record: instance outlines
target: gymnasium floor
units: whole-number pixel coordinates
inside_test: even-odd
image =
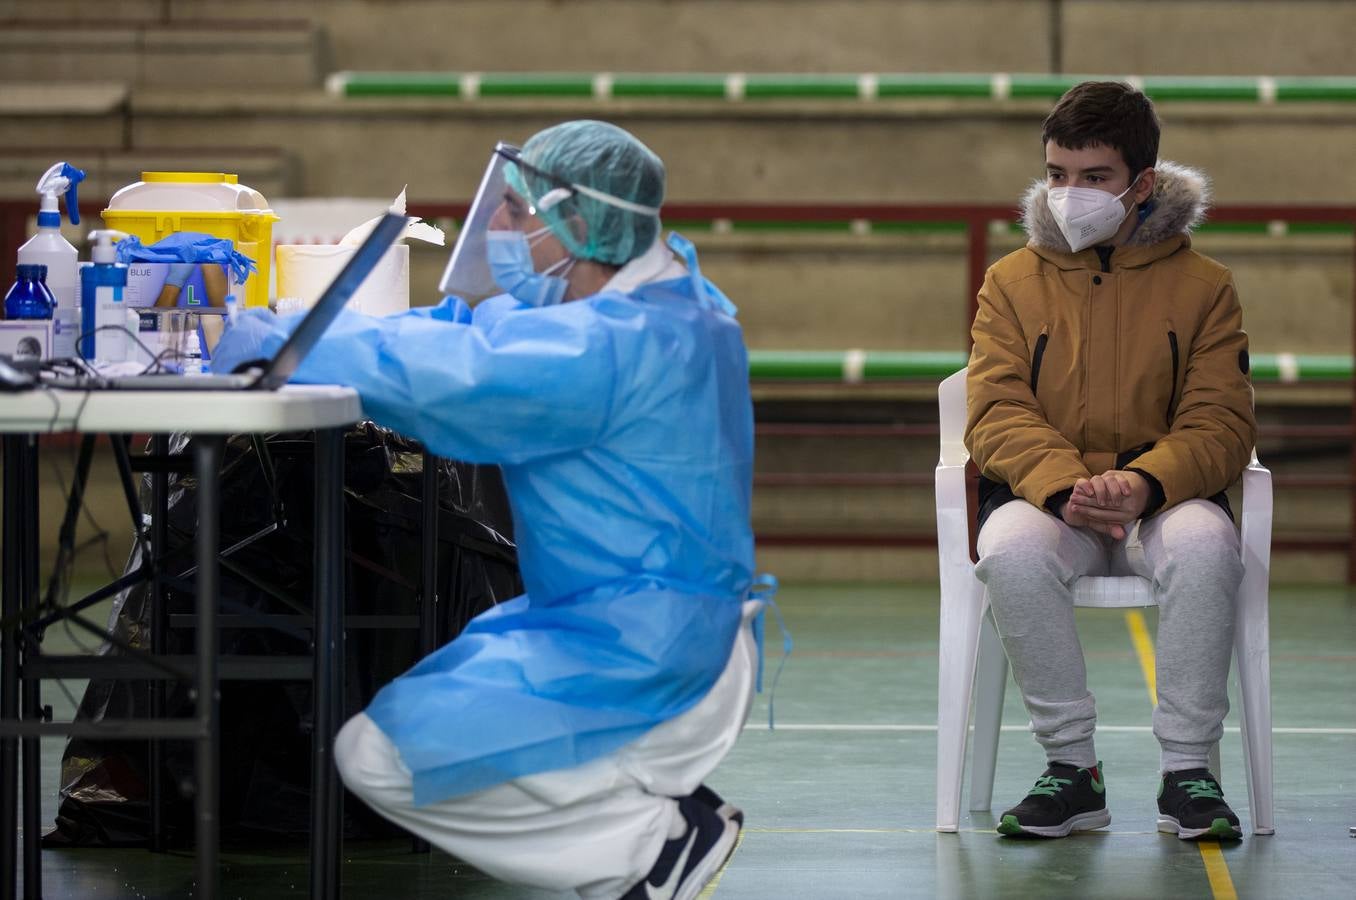
[[[784,585],[779,600],[797,644],[776,692],[777,730],[767,731],[766,697],[759,699],[741,743],[711,779],[712,786],[747,812],[742,844],[706,898],[975,898],[1005,896],[1059,898],[1347,897],[1356,874],[1356,840],[1347,835],[1356,812],[1356,591],[1327,587],[1272,588],[1272,672],[1275,737],[1276,834],[1229,845],[1187,843],[1154,831],[1157,748],[1149,729],[1150,699],[1144,672],[1152,657],[1132,642],[1132,623],[1122,611],[1079,610],[1080,625],[1103,726],[1098,737],[1113,818],[1110,830],[1057,841],[1015,841],[995,835],[993,812],[967,813],[960,834],[937,835],[932,828],[935,750],[937,598],[933,584]],[[406,841],[345,846],[345,898],[556,898],[565,896],[500,886],[442,854],[413,856]],[[178,898],[192,896],[190,854],[153,855],[143,850],[64,850],[43,852],[45,898]],[[306,897],[304,846],[275,852],[223,855],[223,898]],[[1028,733],[1016,688],[1009,687],[995,791],[995,811],[1017,802],[1043,768],[1043,758]],[[1248,827],[1249,820],[1236,717],[1230,716],[1223,747],[1223,790]],[[44,745],[45,822],[55,813],[59,742]],[[70,704],[55,687],[46,687],[44,700],[68,716]],[[1145,610],[1149,635],[1155,632],[1154,610]]]

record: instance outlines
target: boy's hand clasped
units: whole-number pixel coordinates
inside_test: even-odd
[[[1061,511],[1061,517],[1072,527],[1085,527],[1118,540],[1125,538],[1127,525],[1141,517],[1150,498],[1150,488],[1146,479],[1135,471],[1109,470],[1103,474],[1087,479],[1079,479],[1074,485],[1072,495]]]

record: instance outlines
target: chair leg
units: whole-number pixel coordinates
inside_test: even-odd
[[[970,797],[969,809],[973,811],[987,811],[991,809],[993,788],[1008,670],[1007,659],[991,614],[983,616],[976,671],[974,727]]]
[[[1272,731],[1270,696],[1269,627],[1266,591],[1240,593],[1239,609],[1235,632],[1235,653],[1242,707],[1240,713],[1249,800],[1254,835],[1274,835]]]
[[[983,586],[972,576],[950,589],[944,574],[940,610],[940,642],[939,651],[937,777],[936,781],[937,831],[954,832],[958,830],[961,792],[968,728],[969,712],[984,605]]]

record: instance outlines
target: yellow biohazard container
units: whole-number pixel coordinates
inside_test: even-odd
[[[247,307],[267,307],[272,261],[272,223],[278,219],[260,192],[240,184],[236,174],[188,172],[142,172],[142,180],[117,191],[101,215],[107,227],[135,235],[146,245],[178,232],[197,232],[231,240],[236,250],[254,261],[258,269],[246,280],[244,302]]]

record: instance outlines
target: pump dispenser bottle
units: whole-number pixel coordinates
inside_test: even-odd
[[[83,332],[80,339],[79,352],[86,360],[104,362],[120,362],[127,359],[129,341],[126,326],[127,321],[124,294],[127,283],[127,266],[116,262],[116,252],[111,239],[127,237],[123,232],[111,230],[95,230],[87,236],[96,243],[91,253],[94,264],[81,269],[81,295]]]

